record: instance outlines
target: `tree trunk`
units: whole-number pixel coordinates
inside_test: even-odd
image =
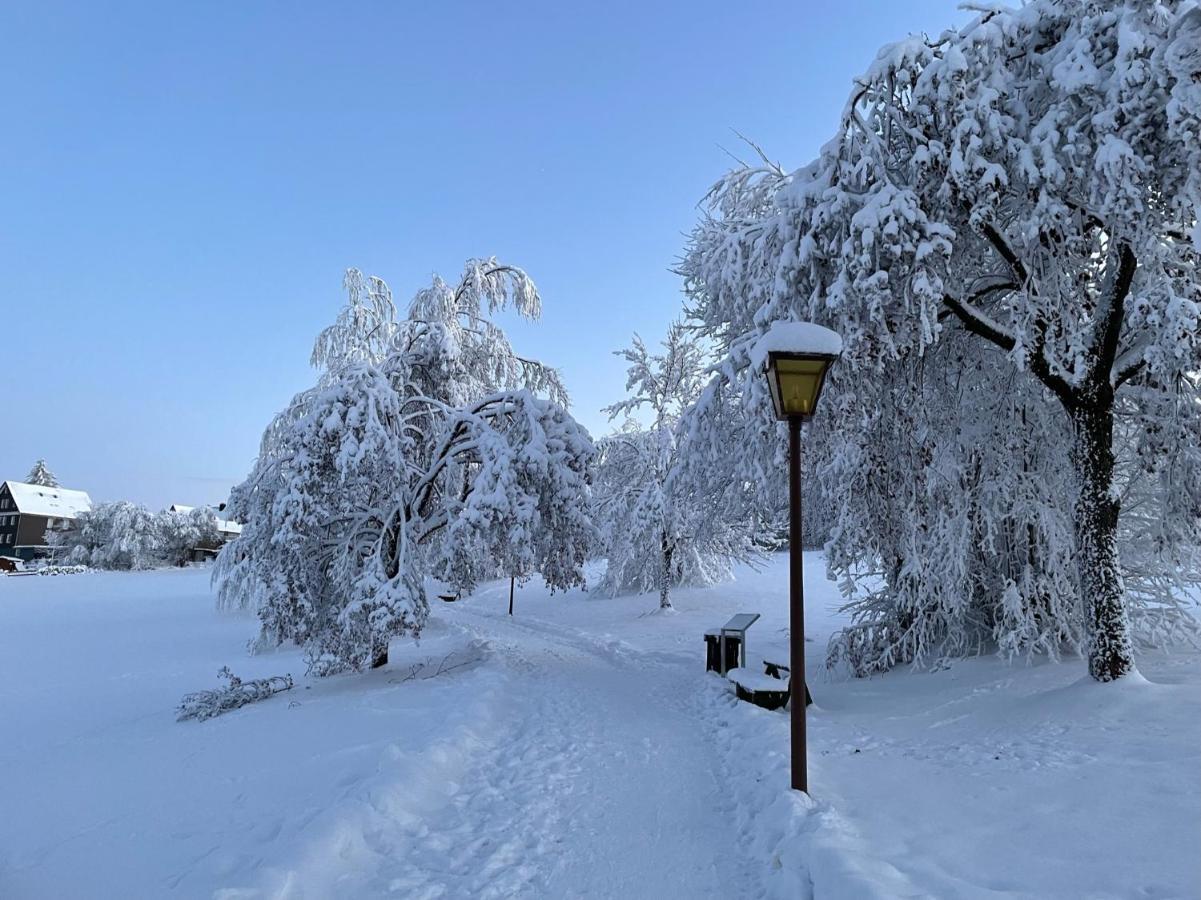
[[[673,548],[669,541],[667,534],[663,533],[661,537],[661,554],[662,564],[660,576],[660,609],[671,609],[669,594],[671,585],[671,565],[673,554]]]
[[[373,644],[372,653],[372,661],[371,668],[374,669],[385,666],[388,662],[388,643],[385,642],[381,644]]]
[[[1112,392],[1103,388],[1103,395],[1076,405],[1070,410],[1074,428],[1073,456],[1079,479],[1079,491],[1075,519],[1079,573],[1089,638],[1088,663],[1091,676],[1102,683],[1117,680],[1135,669],[1129,621],[1124,604],[1124,585],[1121,571],[1117,535],[1119,501],[1113,493],[1114,454],[1112,445],[1114,417]]]

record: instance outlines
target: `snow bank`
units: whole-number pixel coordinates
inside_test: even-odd
[[[853,827],[827,803],[790,789],[787,711],[769,712],[735,699],[730,686],[714,677],[708,680],[705,704],[710,739],[722,752],[728,785],[736,800],[736,821],[740,836],[754,855],[765,862],[765,889],[772,900],[795,900],[799,898],[852,897],[862,900],[885,900],[926,896],[893,866],[878,857]]]

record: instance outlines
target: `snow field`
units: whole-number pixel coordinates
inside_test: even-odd
[[[313,681],[295,651],[249,657],[244,650],[256,621],[215,612],[206,569],[0,580],[0,797],[0,897],[22,900],[69,897],[305,898],[612,897],[1193,897],[1201,895],[1195,848],[1201,844],[1201,665],[1195,651],[1141,658],[1145,679],[1108,687],[1087,682],[1082,661],[1029,666],[989,658],[957,662],[938,672],[896,672],[869,680],[829,680],[821,670],[823,642],[839,621],[836,595],[812,553],[807,560],[810,685],[817,703],[809,711],[811,800],[788,791],[788,716],[735,701],[729,683],[703,671],[703,631],[742,610],[764,615],[748,632],[748,667],[786,654],[786,558],[716,588],[678,591],[674,614],[654,613],[658,596],[608,597],[519,586],[514,619],[507,617],[508,582],[490,584],[457,604],[437,604],[421,645],[396,641],[386,669]],[[224,663],[245,678],[292,672],[296,689],[203,723],[174,721],[174,706],[186,691],[213,686]]]

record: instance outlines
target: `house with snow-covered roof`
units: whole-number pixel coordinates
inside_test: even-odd
[[[79,514],[91,510],[92,504],[89,495],[83,491],[11,481],[0,483],[0,554],[27,560],[44,555],[47,551],[46,530],[74,520]]]
[[[211,558],[216,555],[224,544],[238,536],[242,530],[242,525],[235,521],[221,517],[227,504],[222,503],[216,507],[210,507],[216,516],[216,522],[219,540],[216,544],[204,544],[193,549],[193,561],[201,561]],[[169,507],[168,512],[184,514],[192,512],[196,507],[180,504],[173,504]]]

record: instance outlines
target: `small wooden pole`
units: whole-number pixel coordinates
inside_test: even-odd
[[[509,605],[508,614],[513,617],[514,607],[514,596],[515,576],[511,576],[510,587]]]

